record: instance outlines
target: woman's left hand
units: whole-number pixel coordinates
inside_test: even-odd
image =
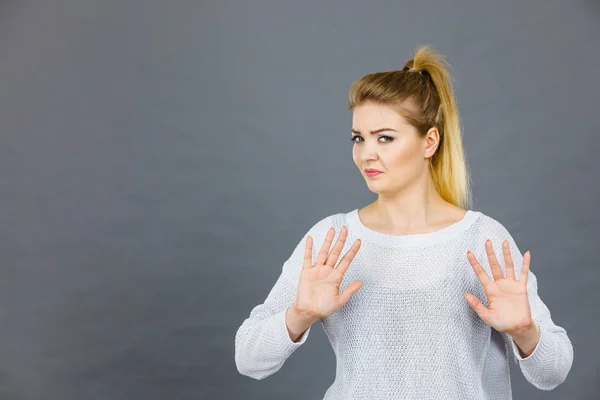
[[[494,251],[491,241],[487,240],[485,245],[488,258],[494,280],[492,281],[477,260],[473,253],[467,251],[467,256],[486,293],[488,300],[488,308],[484,306],[474,294],[465,292],[464,296],[469,304],[484,322],[500,332],[506,332],[512,336],[526,331],[535,326],[531,313],[527,290],[527,280],[530,262],[530,251],[526,252],[523,258],[523,264],[519,279],[515,280],[515,271],[508,241],[503,241],[503,250],[507,276],[505,277]]]

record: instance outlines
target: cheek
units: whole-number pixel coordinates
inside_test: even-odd
[[[412,163],[415,157],[416,153],[415,151],[405,146],[406,147],[399,147],[394,149],[390,149],[390,152],[386,153],[385,157],[388,163],[392,165],[404,165]]]
[[[410,143],[404,142],[406,143],[395,143],[395,145],[381,146],[377,151],[377,155],[382,164],[385,168],[402,167],[405,169],[407,165],[412,165],[417,158],[418,150]],[[352,147],[352,157],[353,161],[356,165],[360,165],[361,149],[356,146]]]

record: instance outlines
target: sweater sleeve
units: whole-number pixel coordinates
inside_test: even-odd
[[[294,286],[282,272],[263,304],[256,305],[238,329],[235,339],[235,360],[238,371],[242,374],[258,380],[264,379],[281,369],[284,363],[291,354],[307,340],[311,326],[301,335],[297,342],[292,341],[287,330],[285,319],[287,310],[295,300],[296,291]]]
[[[531,354],[526,358],[521,357],[518,347],[510,335],[505,332],[502,334],[509,352],[512,352],[515,362],[519,367],[527,381],[537,388],[543,390],[551,390],[555,388],[565,380],[571,368],[573,360],[573,347],[565,329],[555,324],[548,308],[538,294],[538,279],[532,271],[532,264],[528,273],[527,288],[529,301],[532,314],[532,318],[540,330],[540,340]],[[511,235],[503,226],[498,224],[497,234],[492,239],[495,252],[506,276],[506,271],[502,249],[502,241],[509,240],[510,250],[515,268],[515,275],[518,280],[522,269],[523,256]]]
[[[530,269],[528,276],[528,295],[533,319],[540,330],[540,340],[531,354],[526,358],[521,357],[518,347],[509,334],[503,333],[505,340],[509,345],[515,360],[527,380],[536,387],[542,390],[551,390],[555,388],[565,380],[571,368],[573,360],[573,347],[565,329],[553,322],[549,309],[540,298],[537,292],[537,279]]]
[[[309,327],[294,343],[290,338],[285,321],[287,311],[296,299],[297,284],[303,262],[305,243],[309,233],[313,240],[313,259],[320,246],[321,228],[328,229],[327,220],[321,220],[307,232],[297,245],[289,258],[283,265],[280,275],[263,303],[255,306],[251,311],[249,317],[245,319],[237,331],[235,338],[235,363],[240,374],[259,380],[266,378],[281,369],[288,357],[306,341],[312,327]]]

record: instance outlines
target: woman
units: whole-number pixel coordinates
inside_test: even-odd
[[[238,329],[235,339],[235,362],[240,373],[259,380],[276,373],[292,353],[306,341],[313,323],[320,320],[336,356],[336,377],[323,399],[512,399],[509,364],[510,352],[527,380],[541,390],[551,390],[564,381],[572,365],[573,349],[565,329],[553,323],[550,312],[537,293],[537,280],[530,268],[530,252],[522,256],[510,233],[497,220],[471,208],[469,181],[461,136],[459,118],[445,58],[426,46],[421,46],[402,70],[371,73],[353,83],[348,99],[352,117],[353,160],[365,178],[369,189],[379,195],[376,201],[360,209],[331,215],[317,222],[297,245],[263,304],[257,305]],[[322,243],[317,254],[312,242]]]

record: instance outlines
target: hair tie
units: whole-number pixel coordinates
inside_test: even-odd
[[[422,75],[424,71],[418,70],[415,68],[404,67],[403,70],[404,71],[415,71]]]
[[[404,71],[415,71],[419,73],[421,75],[431,77],[431,76],[427,70],[418,70],[415,68],[404,67],[403,70]]]

